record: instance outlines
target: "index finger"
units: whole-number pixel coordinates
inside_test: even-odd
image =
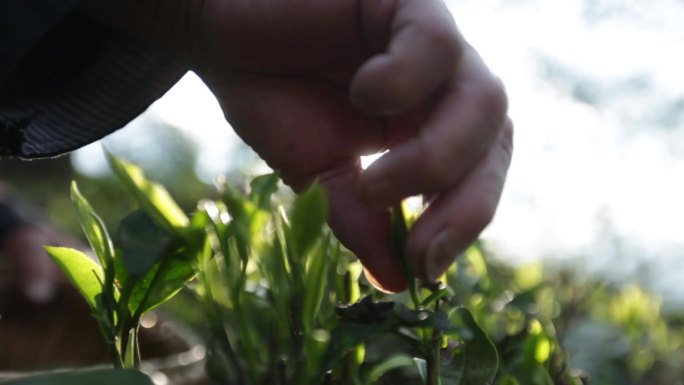
[[[418,105],[443,84],[452,74],[454,68],[462,53],[463,41],[458,32],[451,14],[444,4],[438,0],[406,0],[378,1],[364,0],[361,5],[361,40],[372,51],[380,51],[363,64],[352,80],[350,92],[353,103],[364,112],[376,115],[396,115]]]
[[[366,170],[360,181],[360,189],[365,201],[375,207],[389,207],[406,197],[419,194],[434,194],[458,184],[485,155],[503,128],[506,120],[507,98],[502,83],[491,74],[474,49],[468,47],[458,72],[417,134],[413,137],[392,147],[388,153],[384,155]]]

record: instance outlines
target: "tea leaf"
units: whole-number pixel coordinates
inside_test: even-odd
[[[336,312],[344,322],[355,324],[376,324],[388,322],[393,317],[395,306],[395,302],[391,301],[381,302],[373,302],[372,298],[368,296],[362,299],[358,302],[351,305],[342,305],[335,308]]]
[[[406,327],[412,327],[430,328],[441,331],[448,331],[453,330],[453,327],[449,321],[448,315],[441,311],[415,310],[407,308],[403,303],[397,303],[394,307],[394,311],[398,320],[398,325]]]
[[[142,276],[149,272],[156,264],[160,262],[165,255],[171,251],[171,246],[172,237],[168,232],[158,226],[144,213],[138,210],[131,213],[122,220],[117,231],[115,239],[117,247],[120,251],[123,264],[128,274],[135,276]]]
[[[95,370],[76,372],[66,372],[47,374],[21,379],[13,380],[6,383],[8,385],[91,385],[95,384],[100,385],[119,385],[123,384],[130,385],[154,385],[149,377],[139,371],[127,370],[99,369]]]
[[[368,374],[366,384],[373,384],[381,378],[385,374],[390,371],[401,367],[414,366],[415,364],[413,358],[403,354],[399,354],[391,357],[385,360],[378,364],[374,365]]]
[[[401,303],[392,301],[386,302],[373,302],[370,297],[364,297],[362,300],[352,305],[342,305],[337,307],[336,311],[340,318],[346,322],[357,324],[363,324],[384,323],[394,328],[400,327],[417,328],[431,328],[443,331],[453,331],[454,329],[449,320],[446,314],[440,311],[416,310],[410,309]]]
[[[137,281],[130,298],[128,306],[131,312],[136,312],[141,315],[155,308],[175,296],[189,281],[195,277],[195,271],[191,259],[180,251],[165,257],[164,261],[155,266],[141,279]]]
[[[141,315],[153,309],[177,294],[195,275],[195,270],[193,266],[196,257],[201,250],[197,250],[201,245],[193,245],[189,248],[181,247],[180,240],[175,238],[164,229],[158,226],[142,211],[135,211],[127,216],[121,223],[117,232],[116,241],[118,254],[115,263],[118,278],[124,291],[128,293],[126,307],[134,314]]]
[[[114,249],[107,230],[103,222],[93,209],[85,197],[81,194],[75,181],[72,181],[71,188],[71,199],[79,218],[80,225],[88,240],[92,249],[97,256],[102,266],[110,266],[112,262],[114,254]]]
[[[328,215],[328,205],[324,190],[318,183],[314,183],[309,189],[297,197],[294,203],[290,216],[292,240],[292,250],[297,258],[303,258],[305,254],[314,244],[319,237]]]
[[[461,336],[468,336],[464,338],[463,346],[455,354],[450,368],[442,371],[444,377],[454,376],[454,368],[460,375],[459,385],[476,385],[491,384],[495,377],[498,370],[499,360],[498,354],[496,348],[476,322],[469,310],[462,308],[457,308],[451,313],[450,318],[454,326],[460,329]],[[454,333],[452,335],[458,335]]]
[[[414,360],[414,364],[418,370],[418,372],[420,376],[424,383],[427,379],[427,364],[426,360],[417,357],[412,360]],[[443,382],[446,384],[454,384],[457,382]]]
[[[242,195],[232,189],[226,188],[223,192],[223,200],[227,207],[229,213],[233,219],[227,227],[225,232],[229,235],[234,235],[239,255],[244,265],[249,257],[250,252],[260,252],[264,242],[262,234],[270,216],[270,211],[262,209],[249,200],[245,199]]]
[[[102,294],[102,282],[104,275],[102,268],[83,253],[75,249],[60,247],[50,247],[48,246],[44,248],[48,254],[57,264],[79,291],[92,309],[96,309],[96,297]]]
[[[133,369],[136,367],[137,347],[137,335],[135,327],[129,331],[127,340],[126,347],[124,354],[124,367],[128,369]]]
[[[516,378],[511,375],[507,375],[509,374],[502,376],[499,382],[499,385],[520,385]]]
[[[272,194],[277,191],[279,178],[275,172],[270,174],[262,175],[254,178],[250,184],[250,193],[249,195],[250,199],[255,205],[264,210],[271,210],[271,201],[270,201]]]
[[[319,246],[318,251],[311,256],[305,281],[304,303],[303,310],[303,322],[305,331],[309,332],[313,329],[316,317],[322,301],[326,286],[327,277],[328,257],[327,253],[330,243],[331,234],[327,234],[324,240]]]
[[[183,212],[164,187],[147,179],[142,169],[135,165],[126,161],[119,159],[108,152],[107,157],[110,165],[115,174],[124,186],[135,198],[142,209],[159,225],[165,227],[168,231],[177,232],[188,225],[189,220],[185,213]]]
[[[334,329],[331,334],[330,339],[324,358],[322,367],[325,371],[330,370],[349,352],[358,345],[370,339],[390,330],[389,326],[385,324],[368,324],[364,325],[358,324],[342,324]]]

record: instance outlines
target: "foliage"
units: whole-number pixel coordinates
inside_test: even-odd
[[[143,315],[178,293],[195,274],[193,267],[193,249],[185,243],[188,236],[183,226],[188,223],[188,219],[162,187],[147,180],[136,166],[112,157],[110,161],[115,172],[146,212],[135,211],[122,220],[113,240],[103,222],[80,192],[76,184],[72,184],[71,197],[83,230],[99,265],[80,251],[68,248],[46,247],[48,253],[82,294],[90,307],[110,351],[114,367],[132,369],[137,368],[140,361],[138,334],[140,320]]]
[[[490,263],[481,244],[476,244],[441,278],[443,284],[423,285],[412,278],[409,292],[389,296],[374,290],[363,277],[361,264],[333,238],[325,225],[327,202],[321,187],[315,184],[284,208],[277,193],[279,177],[272,174],[255,178],[247,190],[221,185],[220,199],[201,201],[192,215],[185,215],[162,186],[148,180],[137,166],[111,157],[114,170],[131,197],[138,202],[140,208],[123,219],[113,238],[74,184],[71,197],[99,265],[78,252],[56,248],[48,249],[86,298],[112,350],[115,367],[136,367],[135,333],[140,316],[185,288],[203,308],[207,339],[207,373],[216,384],[422,384],[579,385],[588,382],[585,373],[569,369],[568,356],[561,347],[564,337],[572,336],[576,323],[590,318],[623,328],[623,335],[635,352],[628,365],[636,376],[654,372],[681,344],[681,334],[674,334],[659,314],[660,308],[644,293],[633,288],[617,292],[591,284],[579,286],[567,279],[544,280],[539,264],[513,269]],[[403,255],[405,236],[414,216],[407,216],[399,206],[393,210],[393,246],[398,259],[410,278],[411,274]]]

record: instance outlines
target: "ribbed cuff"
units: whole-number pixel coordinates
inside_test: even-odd
[[[120,128],[144,111],[147,107],[169,89],[187,70],[158,50],[77,14],[70,14],[38,44],[19,66],[0,91],[0,156],[11,156],[25,158],[40,158],[60,155],[95,141]]]

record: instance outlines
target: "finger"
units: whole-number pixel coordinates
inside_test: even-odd
[[[327,192],[330,210],[329,224],[338,239],[358,257],[363,264],[366,276],[375,287],[386,292],[399,292],[405,290],[407,286],[406,278],[390,249],[390,220],[389,213],[373,210],[361,202],[355,188],[360,171],[359,164],[355,162],[336,170],[330,170],[325,174],[318,177]],[[326,175],[334,175],[329,179]]]
[[[229,89],[215,89],[227,119],[241,138],[248,144],[273,168],[280,171],[288,184],[296,184],[301,179],[307,179],[315,173],[333,168],[337,164],[347,162],[349,158],[376,152],[385,146],[384,132],[380,121],[363,116],[348,101],[344,90],[335,88],[328,84],[292,78],[274,76],[247,80]]]
[[[377,29],[390,28],[389,44],[385,51],[371,57],[359,70],[352,79],[350,93],[353,103],[361,110],[374,115],[395,115],[416,106],[441,86],[451,75],[460,55],[462,42],[450,13],[442,2],[430,0],[397,0],[393,2],[363,1],[361,7],[362,40],[373,40],[374,36],[385,35]],[[372,42],[366,43],[370,45],[376,45]]]
[[[441,194],[431,203],[412,228],[407,241],[407,252],[416,270],[427,280],[435,281],[448,267],[479,235],[484,228],[491,222],[500,198],[511,159],[513,144],[513,128],[511,122],[507,121],[495,145],[491,147],[486,156],[459,185]]]
[[[506,116],[507,104],[506,96],[501,82],[492,76],[473,49],[469,49],[464,58],[464,63],[459,75],[433,110],[432,114],[413,138],[397,145],[367,169],[360,181],[360,190],[366,202],[371,206],[385,208],[397,203],[403,198],[414,195],[436,193],[456,184],[479,162],[494,142],[502,127]]]
[[[336,235],[344,245],[357,255],[363,263],[369,278],[375,285],[386,291],[400,291],[406,287],[405,279],[390,253],[389,231],[390,221],[387,213],[381,213],[369,208],[361,202],[356,190],[357,181],[360,173],[359,156],[365,152],[376,152],[386,144],[381,123],[361,114],[349,104],[344,90],[332,89],[324,85],[289,79],[272,78],[254,83],[245,83],[241,89],[234,89],[219,95],[227,117],[241,137],[256,150],[269,165],[280,172],[285,182],[297,192],[303,191],[315,180],[319,180],[327,192],[330,205],[329,223]]]

